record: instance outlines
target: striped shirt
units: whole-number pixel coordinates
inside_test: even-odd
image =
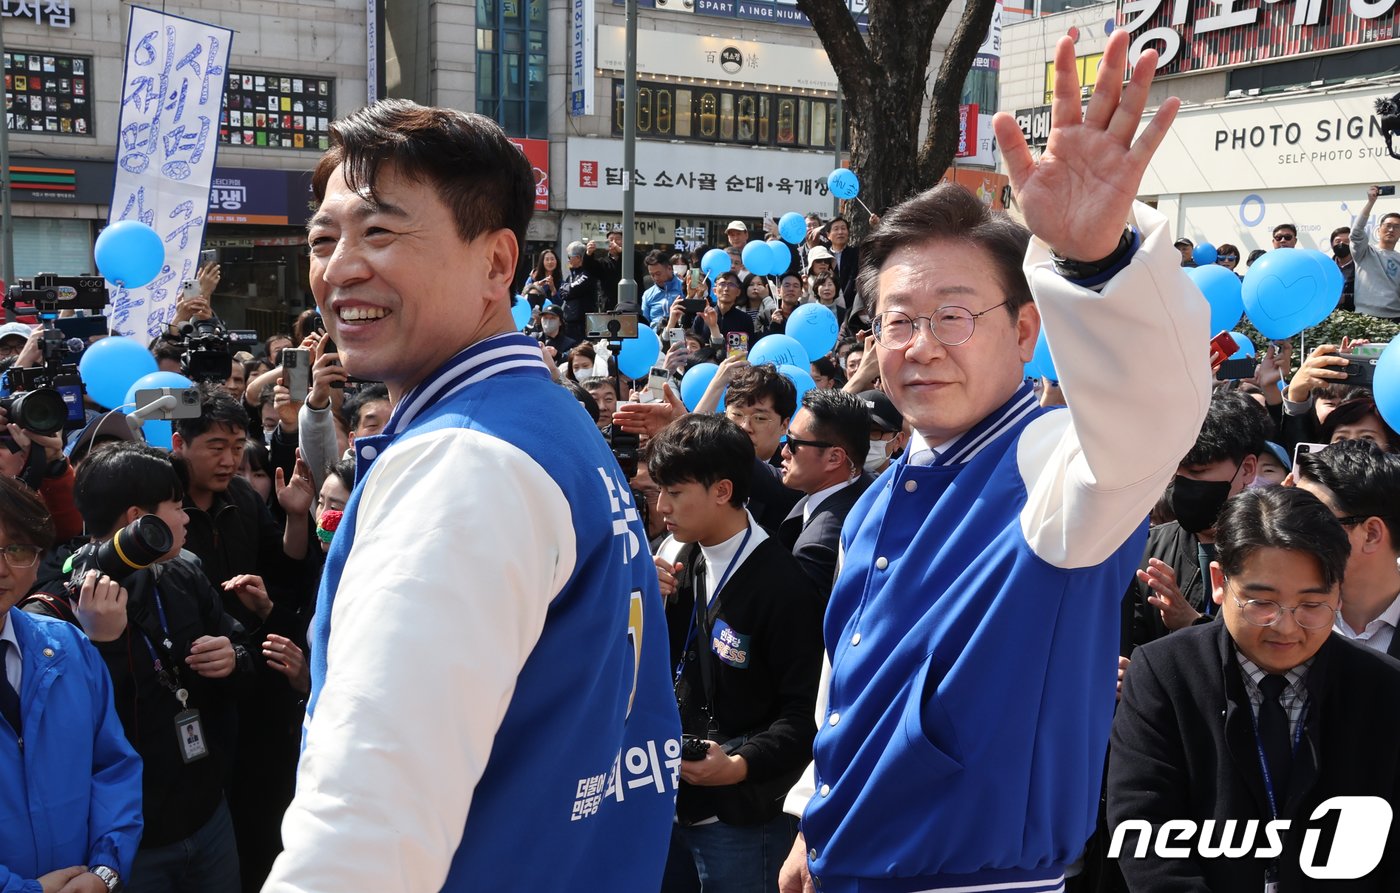
[[[1305,683],[1307,672],[1314,659],[1310,659],[1284,673],[1287,683],[1278,698],[1289,719],[1290,739],[1297,738],[1297,725],[1304,715],[1308,700],[1308,693]],[[1256,719],[1263,699],[1259,683],[1268,673],[1250,660],[1236,648],[1236,654],[1242,673],[1246,690]]]

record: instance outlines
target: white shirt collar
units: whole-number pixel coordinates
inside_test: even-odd
[[[935,458],[940,455],[955,443],[956,437],[939,443],[935,445],[930,445],[924,435],[917,431],[912,431],[907,451],[912,464],[929,464],[929,461],[925,461],[921,455],[922,453],[933,452]]]
[[[707,602],[717,593],[719,584],[722,578],[727,581],[758,545],[767,539],[767,534],[746,509],[747,527],[724,541],[713,546],[699,545],[707,565],[706,584],[709,590],[707,594]],[[744,549],[740,553],[741,543]]]
[[[19,644],[13,623],[9,622],[8,611],[0,611],[0,624],[4,624],[0,631],[0,639],[12,643],[6,654],[6,673],[12,685],[18,688],[22,669],[22,657]]]
[[[1386,609],[1377,618],[1372,621],[1361,631],[1353,631],[1347,624],[1339,610],[1336,615],[1335,629],[1349,639],[1362,640],[1370,639],[1381,629],[1385,626],[1395,629],[1400,626],[1400,595],[1397,595]]]
[[[825,500],[837,492],[853,484],[857,478],[853,477],[844,481],[818,491],[805,497],[803,501],[803,522],[804,526],[809,522],[812,512]]]

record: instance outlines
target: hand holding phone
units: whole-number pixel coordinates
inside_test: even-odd
[[[311,350],[304,348],[284,348],[279,356],[282,369],[282,383],[288,389],[290,398],[293,402],[302,403],[306,401],[310,387]]]

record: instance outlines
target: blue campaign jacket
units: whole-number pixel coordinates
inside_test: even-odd
[[[660,883],[674,811],[679,755],[679,721],[668,672],[666,630],[655,572],[626,480],[595,426],[572,395],[552,381],[533,340],[510,333],[469,347],[400,400],[383,434],[356,440],[357,483],[330,549],[311,634],[312,690],[298,793],[283,828],[286,847],[265,891],[346,889],[543,890],[580,882],[600,890],[653,892]],[[458,805],[470,800],[462,824],[455,824]],[[533,618],[522,635],[521,611]],[[364,672],[381,654],[382,669]]]
[[[126,739],[113,704],[110,676],[95,648],[74,625],[11,608],[6,615],[14,628],[24,662],[20,696],[24,746],[7,723],[0,721],[0,893],[39,893],[38,876],[75,865],[107,865],[128,878],[141,833],[141,761]]]

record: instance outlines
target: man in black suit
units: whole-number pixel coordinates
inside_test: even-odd
[[[805,494],[779,526],[779,537],[821,592],[823,606],[829,597],[834,580],[841,529],[848,512],[874,479],[861,471],[869,444],[870,413],[865,403],[855,395],[832,389],[811,389],[804,395],[801,408],[794,414],[788,426],[782,454],[782,477],[784,485]]]
[[[1400,504],[1400,456],[1383,451],[1372,442],[1365,440],[1342,441],[1316,453],[1302,453],[1293,474],[1297,486],[1314,494],[1337,515],[1348,535],[1352,547],[1341,592],[1341,605],[1334,631],[1345,638],[1400,659],[1400,638],[1395,631],[1400,622],[1400,532],[1397,508]]]
[[[1228,501],[1217,523],[1217,559],[1210,566],[1213,591],[1223,622],[1196,625],[1140,647],[1123,679],[1121,702],[1113,724],[1108,776],[1108,815],[1121,870],[1132,893],[1154,893],[1316,890],[1393,891],[1400,888],[1400,830],[1383,801],[1400,801],[1400,664],[1330,633],[1349,554],[1348,534],[1331,509],[1303,489],[1270,487],[1247,490]],[[1319,883],[1317,867],[1338,870],[1345,861],[1353,870],[1330,877],[1358,878],[1340,886]],[[1206,858],[1201,847],[1220,847],[1223,838],[1240,853]],[[1347,802],[1336,820],[1327,819],[1335,797],[1366,798]],[[1173,820],[1190,820],[1192,830],[1163,827]]]
[[[826,230],[830,243],[830,249],[834,258],[834,269],[841,297],[845,299],[845,305],[848,309],[857,307],[857,288],[856,283],[860,266],[859,249],[849,243],[850,229],[848,221],[841,217],[836,217],[827,224]]]

